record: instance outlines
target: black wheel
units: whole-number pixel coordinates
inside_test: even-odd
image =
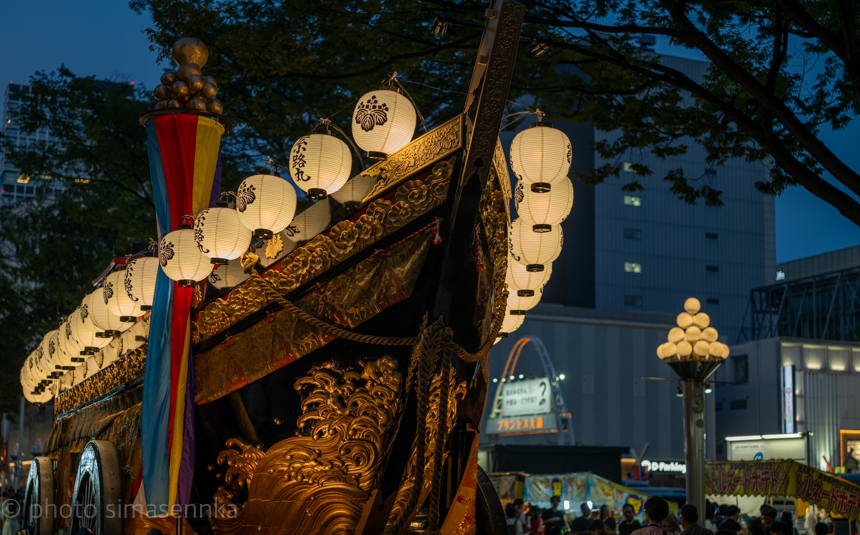
[[[28,530],[31,535],[51,535],[53,531],[53,519],[54,513],[53,509],[54,487],[53,462],[50,458],[39,456],[34,459],[31,464],[27,481],[24,502],[22,506],[22,527]]]
[[[504,510],[499,497],[491,481],[482,468],[478,466],[477,472],[475,477],[477,485],[476,498],[476,533],[484,535],[507,535],[508,532]]]
[[[121,492],[120,481],[120,473],[116,451],[112,443],[108,441],[94,440],[87,444],[81,456],[77,472],[72,500],[72,510],[69,533],[76,534],[83,528],[87,528],[95,535],[112,535],[121,533],[122,528],[120,496]]]

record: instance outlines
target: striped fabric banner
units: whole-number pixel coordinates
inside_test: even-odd
[[[161,514],[182,512],[189,502],[194,467],[194,395],[193,359],[190,348],[190,313],[193,288],[182,288],[159,270],[151,316],[144,381],[141,427],[142,439],[142,481],[147,505]],[[152,184],[155,201],[159,238],[177,228],[184,215],[194,215],[215,203],[220,190],[220,140],[225,128],[214,119],[188,114],[152,116],[145,124]]]

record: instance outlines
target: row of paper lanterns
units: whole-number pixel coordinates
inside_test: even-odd
[[[535,307],[541,299],[544,287],[552,274],[552,263],[560,254],[563,243],[561,224],[571,211],[574,198],[573,184],[567,176],[571,166],[572,150],[568,137],[549,123],[539,120],[514,137],[510,150],[510,165],[517,179],[515,190],[515,201],[518,218],[513,221],[510,228],[509,258],[506,279],[509,292],[505,317],[501,329],[501,337],[506,336],[519,328],[523,322],[527,311]]]
[[[257,174],[244,180],[237,191],[235,204],[220,203],[199,213],[192,222],[165,235],[159,243],[159,256],[132,259],[126,269],[109,274],[99,289],[84,298],[80,306],[54,331],[49,332],[26,360],[21,370],[21,382],[26,398],[37,403],[48,401],[52,395],[50,386],[67,372],[81,365],[87,357],[102,349],[131,329],[152,305],[156,277],[159,266],[167,276],[185,286],[189,286],[209,276],[215,265],[223,265],[239,258],[249,247],[253,236],[264,240],[282,231],[294,220],[297,203],[296,192],[288,182],[275,174]],[[382,159],[411,142],[416,126],[416,111],[410,99],[390,85],[366,94],[357,103],[353,116],[353,140],[373,158]],[[345,189],[342,202],[351,201],[354,188],[343,188],[351,176],[352,153],[348,145],[325,129],[300,138],[291,149],[289,169],[295,184],[312,198],[320,199]]]
[[[115,271],[103,279],[102,285],[83,299],[80,306],[62,322],[58,329],[46,334],[37,348],[27,357],[21,371],[21,381],[25,397],[32,402],[39,403],[49,400],[52,395],[50,385],[69,371],[81,366],[87,358],[110,344],[118,338],[122,338],[122,347],[128,349],[141,344],[140,319],[152,306],[156,279],[159,267],[157,258],[146,256],[130,260],[123,270]]]

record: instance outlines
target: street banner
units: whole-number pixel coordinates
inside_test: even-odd
[[[781,497],[794,497],[851,520],[860,520],[860,487],[833,475],[793,461],[747,461],[743,462],[729,462],[707,463],[706,472],[706,495]]]

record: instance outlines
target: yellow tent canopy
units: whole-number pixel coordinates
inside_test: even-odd
[[[742,461],[740,462],[721,462],[707,463],[705,482],[707,495],[723,496],[747,496],[795,498],[814,505],[843,517],[856,521],[860,516],[860,487],[833,475],[793,461]]]

